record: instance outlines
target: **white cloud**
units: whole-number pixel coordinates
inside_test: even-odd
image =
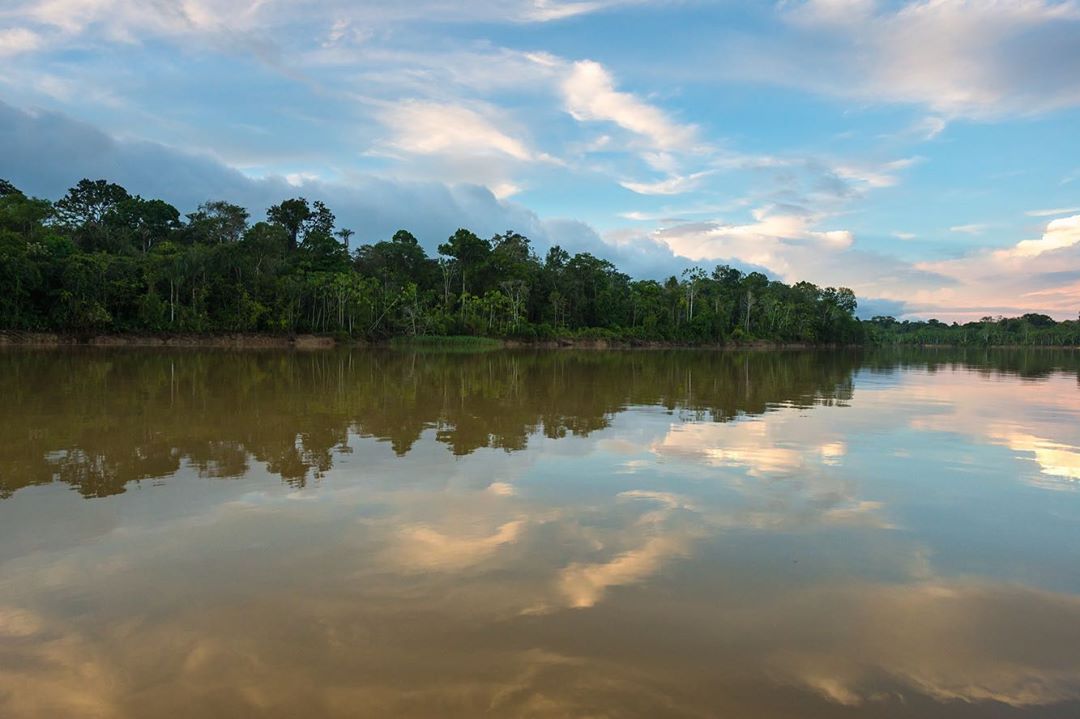
[[[386,136],[376,143],[371,153],[388,157],[396,161],[395,172],[398,176],[413,176],[419,180],[439,178],[449,183],[468,182],[485,185],[500,199],[519,193],[522,186],[519,175],[532,165],[556,166],[562,164],[558,159],[534,149],[520,136],[524,131],[497,109],[478,104],[474,107],[421,100],[408,100],[387,105],[378,113],[378,119],[385,129]]]
[[[723,57],[717,64],[744,79],[762,79],[860,99],[921,104],[935,109],[942,117],[1028,114],[1080,104],[1080,86],[1074,81],[1080,68],[1080,5],[1070,0],[1040,0],[971,2],[964,0],[919,0],[897,4],[870,0],[808,0],[783,4],[782,15],[792,32],[781,37],[748,37],[730,46],[731,58]],[[928,137],[936,134],[934,125],[926,127]]]
[[[976,235],[982,235],[988,227],[988,225],[979,223],[972,223],[970,224],[957,225],[949,228],[950,232],[963,234]]]
[[[1056,219],[1048,223],[1040,238],[1019,241],[1011,247],[995,250],[981,250],[960,258],[945,261],[917,263],[916,268],[950,277],[955,281],[953,286],[919,292],[909,296],[914,308],[922,314],[937,314],[945,318],[975,319],[987,314],[1019,315],[1028,312],[1048,313],[1059,318],[1073,318],[1080,303],[1080,220],[1080,215]]]
[[[1009,258],[1023,258],[1036,257],[1044,253],[1075,246],[1080,244],[1080,214],[1068,217],[1056,219],[1050,222],[1041,238],[1036,240],[1025,240],[1020,242],[1013,248],[995,253],[998,257]]]
[[[297,172],[284,175],[284,179],[292,186],[296,187],[300,187],[308,182],[318,181],[320,178],[315,173]]]
[[[112,41],[141,42],[147,33],[162,35],[248,31],[266,32],[272,29],[293,28],[312,19],[312,4],[306,0],[183,0],[173,2],[147,2],[143,0],[15,0],[0,12],[0,19],[13,18],[51,28],[62,34],[56,41],[84,34],[98,34]],[[520,23],[551,22],[625,5],[635,4],[644,0],[496,0],[480,3],[469,0],[420,0],[392,3],[381,0],[328,0],[319,4],[319,9],[334,18],[327,39],[331,45],[344,38],[349,27],[370,27],[416,21]]]
[[[674,175],[663,180],[652,182],[645,182],[621,181],[620,185],[636,193],[644,195],[676,195],[696,189],[700,184],[701,180],[713,173],[704,171],[684,176]]]
[[[611,122],[647,140],[651,146],[663,150],[688,148],[695,140],[696,128],[689,125],[681,125],[671,120],[663,111],[641,100],[633,94],[617,91],[612,76],[601,64],[588,60],[573,63],[569,74],[561,85],[567,110],[578,121],[598,121]]]
[[[382,114],[382,122],[393,134],[388,143],[395,148],[411,153],[424,155],[431,154],[471,155],[502,154],[521,161],[532,161],[538,157],[524,142],[506,133],[492,121],[478,112],[465,107],[417,100],[410,100],[390,106]]]
[[[563,19],[593,12],[605,4],[600,2],[561,2],[550,0],[533,0],[531,9],[527,8],[524,16],[529,19],[544,22]]]
[[[789,276],[803,263],[798,259],[807,253],[835,252],[849,248],[855,242],[852,233],[846,230],[813,230],[818,218],[808,216],[778,213],[771,208],[760,208],[754,212],[754,222],[745,224],[695,223],[658,231],[656,235],[678,255],[697,261],[725,258],[733,258]]]
[[[43,0],[36,2],[25,1],[6,12],[60,32],[62,37],[70,37],[92,32],[101,33],[107,40],[126,42],[141,42],[147,33],[169,35],[215,32],[225,29],[244,30],[258,26],[265,0],[185,0],[181,3],[153,3],[136,0]]]
[[[489,188],[495,197],[501,200],[507,198],[514,196],[522,191],[522,187],[511,182],[501,182],[491,185]]]
[[[1080,207],[1068,207],[1064,208],[1060,208],[1040,209],[1028,211],[1025,214],[1032,217],[1049,217],[1070,214],[1080,212]]]
[[[921,158],[913,157],[887,162],[878,166],[855,165],[839,163],[832,169],[839,177],[875,189],[895,186],[899,181],[895,173],[908,168],[920,162]]]
[[[16,27],[8,29],[0,29],[0,57],[11,56],[34,50],[41,45],[42,39],[39,34],[25,28]]]
[[[948,125],[948,121],[939,116],[930,116],[925,118],[913,127],[913,131],[922,136],[923,140],[931,140],[936,138],[944,132]]]

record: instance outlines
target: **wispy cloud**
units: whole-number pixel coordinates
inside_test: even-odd
[[[562,85],[567,111],[576,119],[583,122],[611,122],[646,140],[650,147],[662,149],[687,149],[695,140],[697,132],[695,126],[676,123],[663,111],[632,94],[616,90],[614,78],[601,64],[588,60],[573,63],[569,74]]]
[[[713,173],[704,171],[683,176],[676,175],[654,182],[619,181],[621,185],[625,188],[642,195],[675,195],[687,192],[698,187],[703,179]]]
[[[1040,209],[1027,211],[1025,214],[1031,217],[1050,217],[1070,214],[1080,212],[1080,207],[1065,207],[1063,208]]]
[[[897,173],[919,163],[923,159],[919,157],[911,157],[887,162],[877,166],[842,164],[835,165],[834,170],[839,177],[865,185],[871,188],[880,188],[891,187],[900,182]]]
[[[1080,6],[1070,0],[1027,0],[1023,2],[965,2],[961,0],[922,0],[890,4],[873,0],[806,0],[782,4],[781,14],[793,33],[779,42],[775,37],[752,37],[730,49],[741,57],[725,57],[719,66],[738,76],[795,85],[832,94],[879,101],[921,104],[935,109],[943,117],[965,116],[990,117],[1005,114],[1026,115],[1080,104],[1080,87],[1074,82],[1080,62],[1080,45],[1074,41],[1080,31]],[[935,134],[935,126],[927,127],[927,136]]]
[[[0,57],[11,56],[34,50],[42,44],[42,39],[40,35],[26,28],[17,27],[8,29],[0,29]]]
[[[482,114],[467,107],[412,100],[389,106],[382,114],[384,124],[392,134],[389,144],[395,148],[415,154],[450,154],[473,155],[502,154],[521,161],[531,161],[540,157],[521,140],[511,136]]]
[[[971,235],[981,235],[989,228],[989,224],[975,223],[968,224],[956,225],[949,228],[949,231],[955,233]]]

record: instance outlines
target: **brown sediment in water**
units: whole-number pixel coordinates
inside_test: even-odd
[[[83,346],[100,347],[177,347],[208,348],[327,349],[335,347],[337,343],[333,337],[310,335],[284,335],[239,333],[219,334],[123,334],[77,335],[61,333],[35,332],[0,332],[0,346],[43,347]]]

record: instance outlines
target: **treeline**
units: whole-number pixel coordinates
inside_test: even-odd
[[[924,321],[900,321],[888,316],[876,317],[863,322],[868,342],[880,345],[966,346],[1019,346],[1080,347],[1080,319],[1058,322],[1045,314],[1029,313],[1017,318],[993,317],[986,316],[974,322],[946,324],[935,319]]]
[[[73,333],[132,332],[312,332],[375,339],[407,335],[476,335],[528,339],[583,337],[699,344],[760,339],[783,342],[856,343],[864,340],[863,324],[855,319],[856,298],[848,288],[820,288],[805,281],[789,286],[757,272],[744,273],[732,267],[692,268],[663,282],[632,279],[608,261],[586,253],[571,255],[556,245],[540,258],[527,237],[512,231],[486,239],[462,228],[438,246],[438,257],[429,257],[413,235],[403,230],[386,240],[350,248],[351,230],[338,227],[333,212],[323,204],[293,197],[269,208],[264,219],[253,219],[245,208],[223,201],[209,201],[185,217],[165,201],[141,198],[106,180],[83,180],[55,202],[29,197],[7,182],[0,181],[0,329],[29,331],[48,330]]]

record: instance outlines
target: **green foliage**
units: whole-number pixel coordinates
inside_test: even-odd
[[[181,220],[179,210],[160,200],[146,200],[104,180],[82,180],[56,203],[27,197],[7,182],[0,187],[0,326],[11,329],[52,329],[73,332],[313,332],[375,340],[406,337],[422,344],[457,336],[510,338],[533,341],[584,339],[705,345],[730,342],[860,343],[866,330],[855,318],[856,297],[846,288],[821,288],[805,282],[791,286],[723,265],[710,271],[696,266],[664,281],[634,280],[603,258],[552,247],[541,260],[526,237],[511,230],[486,240],[462,228],[438,246],[439,256],[429,257],[416,237],[403,229],[387,240],[362,245],[350,253],[351,230],[336,230],[334,214],[321,202],[292,197],[268,209],[265,221],[251,224],[246,209],[223,201],[208,201]],[[1046,320],[1033,315],[1024,322],[1047,332]]]
[[[1058,322],[1044,314],[1026,314],[1018,318],[984,317],[974,322],[946,324],[934,319],[926,321],[899,321],[892,317],[880,316],[864,322],[869,342],[879,345],[910,345],[972,347],[1017,346],[1071,347],[1080,346],[1080,319]]]

